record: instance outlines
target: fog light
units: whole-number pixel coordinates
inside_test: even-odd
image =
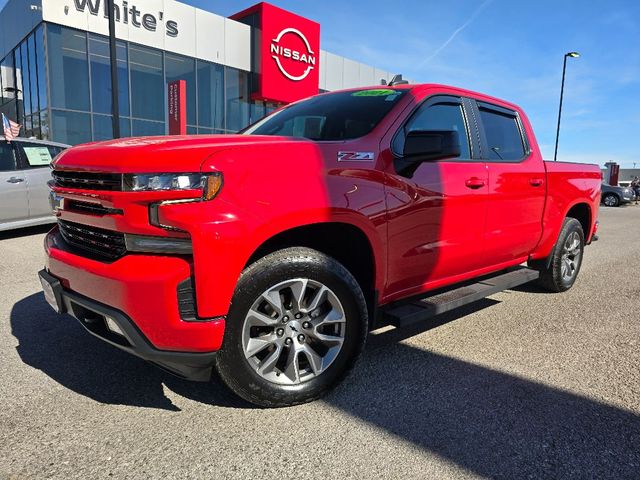
[[[142,252],[168,254],[192,254],[192,244],[191,239],[168,237],[145,236],[129,234],[125,234],[125,242],[127,250],[131,252]]]
[[[110,316],[105,316],[105,321],[108,329],[114,333],[115,333],[119,335],[124,336],[124,333],[120,327],[113,318],[109,317]]]

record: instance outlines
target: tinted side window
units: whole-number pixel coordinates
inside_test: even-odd
[[[488,146],[488,151],[486,154],[487,159],[509,161],[522,159],[525,155],[525,151],[521,135],[516,116],[480,107],[480,114]]]
[[[15,157],[12,145],[6,142],[0,142],[0,171],[12,171],[16,169],[16,164]]]
[[[64,149],[64,148],[57,146],[47,145],[47,149],[48,149],[50,154],[53,160],[59,153],[61,153]]]
[[[471,159],[470,148],[465,121],[461,104],[444,102],[434,104],[424,105],[415,113],[404,129],[405,135],[412,131],[441,130],[452,130],[458,132],[460,141],[460,150],[461,154],[459,158],[464,159]],[[404,135],[398,135],[394,141],[393,150],[398,153],[403,151]]]

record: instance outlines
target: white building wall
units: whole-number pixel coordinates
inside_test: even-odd
[[[245,24],[172,0],[137,0],[135,4],[141,12],[139,19],[145,14],[152,14],[158,21],[154,32],[141,27],[135,27],[130,21],[127,25],[121,21],[116,23],[116,35],[120,39],[183,55],[210,61],[247,71],[251,71],[251,28]],[[104,0],[92,0],[93,4],[100,2],[100,9],[97,15],[90,14],[87,0],[84,12],[77,11],[74,0],[9,0],[0,15],[0,59],[9,53],[41,20],[103,35],[108,35],[108,22],[104,15]],[[320,55],[319,89],[334,90],[364,86],[379,85],[381,79],[389,80],[394,74],[321,50]],[[177,23],[179,32],[175,38],[167,34],[166,25],[169,20]],[[122,5],[122,0],[116,0],[116,5]]]
[[[221,64],[225,64],[226,59],[225,52],[225,31],[226,19],[220,16],[214,15],[196,15],[196,56],[201,59]]]
[[[225,18],[225,65],[247,71],[251,71],[251,28],[247,25]]]

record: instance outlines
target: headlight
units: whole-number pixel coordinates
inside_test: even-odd
[[[123,189],[126,191],[180,191],[197,190],[202,191],[202,200],[211,200],[216,196],[222,186],[222,174],[219,172],[205,174],[199,173],[173,173],[151,174],[128,174],[123,177]]]

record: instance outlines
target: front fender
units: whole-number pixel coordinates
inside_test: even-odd
[[[363,232],[368,239],[375,254],[376,288],[381,288],[385,277],[386,237],[385,204],[382,175],[374,170],[326,169],[321,155],[311,143],[304,146],[304,154],[292,156],[290,150],[281,150],[276,146],[262,148],[259,153],[275,160],[262,162],[246,158],[247,152],[241,149],[224,151],[224,155],[214,155],[203,169],[221,171],[224,177],[224,187],[213,201],[164,205],[159,208],[161,223],[187,231],[191,237],[193,245],[193,267],[198,313],[203,319],[227,315],[237,281],[248,261],[260,246],[276,235],[301,226],[331,222],[350,224]]]
[[[367,216],[342,209],[302,209],[265,218],[241,210],[237,207],[221,200],[216,207],[214,213],[205,211],[211,206],[203,203],[164,205],[162,211],[162,222],[190,232],[193,246],[193,270],[198,312],[200,318],[226,316],[239,278],[248,261],[263,244],[275,236],[290,230],[309,225],[331,222],[349,224],[363,232],[369,241],[373,252],[383,252],[385,246],[378,227]],[[375,254],[376,288],[380,289],[382,285],[377,282],[384,278],[386,265],[383,260],[384,255]],[[206,222],[197,221],[203,218],[208,218]]]

